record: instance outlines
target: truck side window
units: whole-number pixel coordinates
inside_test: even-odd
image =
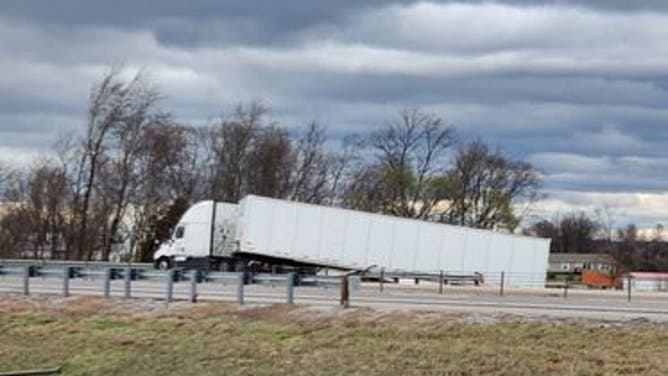
[[[179,239],[183,238],[185,230],[184,226],[180,226],[176,228],[175,235],[174,234],[175,239]]]

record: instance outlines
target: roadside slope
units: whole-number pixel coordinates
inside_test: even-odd
[[[163,301],[42,297],[26,298],[4,296],[0,303],[0,371],[64,365],[63,373],[69,375],[100,374],[125,374],[148,375],[171,374],[193,375],[212,374],[250,375],[289,374],[305,375],[362,374],[486,374],[490,375],[575,374],[612,374],[663,375],[668,373],[668,325],[641,321],[616,322],[588,320],[560,320],[488,314],[482,315],[425,312],[322,309],[303,306],[271,305],[243,306],[218,303],[175,303],[167,307]]]

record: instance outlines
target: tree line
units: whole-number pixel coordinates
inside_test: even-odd
[[[0,169],[0,183],[6,211],[0,220],[0,249],[3,257],[52,257],[82,260],[98,259],[107,260],[115,251],[125,250],[136,260],[148,261],[158,243],[168,237],[174,224],[191,203],[204,199],[235,202],[249,193],[312,203],[337,206],[482,228],[516,229],[521,217],[514,208],[519,203],[530,203],[538,197],[541,180],[536,170],[528,163],[510,158],[479,140],[463,144],[456,142],[454,128],[437,115],[414,108],[404,109],[368,134],[349,134],[336,145],[328,140],[325,128],[316,122],[307,123],[296,132],[270,118],[267,109],[259,102],[244,103],[205,126],[192,126],[179,121],[173,114],[161,108],[161,93],[141,72],[128,80],[117,70],[111,70],[91,90],[86,121],[82,131],[60,137],[52,153],[37,160],[27,169]]]
[[[618,227],[615,226],[616,219],[613,211],[609,209],[599,209],[593,213],[579,212],[568,213],[549,219],[541,219],[532,223],[524,232],[527,234],[551,239],[551,253],[603,253],[611,255],[620,264],[622,271],[668,271],[668,245],[665,241],[664,229],[663,225],[658,224],[650,231],[642,233],[634,223]]]
[[[437,115],[417,108],[402,109],[368,133],[347,135],[337,140],[328,140],[325,127],[316,122],[306,122],[301,127],[287,126],[271,119],[269,110],[259,102],[242,103],[204,126],[188,125],[163,108],[159,89],[140,73],[129,79],[118,69],[112,69],[91,88],[86,119],[80,131],[60,136],[50,153],[33,161],[28,168],[0,168],[0,183],[4,212],[0,218],[0,257],[60,258],[81,260],[108,259],[120,251],[134,261],[148,261],[159,243],[168,238],[180,215],[194,202],[206,199],[235,202],[248,193],[486,229],[516,230],[529,206],[542,197],[540,174],[530,163],[510,156],[478,139],[466,142],[457,139],[455,128]],[[553,238],[553,247],[577,251],[584,250],[542,229],[547,223],[535,223],[527,232]]]

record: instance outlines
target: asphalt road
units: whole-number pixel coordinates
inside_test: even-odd
[[[668,293],[636,293],[628,303],[626,293],[622,291],[604,291],[570,290],[564,299],[563,290],[543,289],[506,289],[504,296],[499,296],[498,287],[447,286],[443,294],[439,294],[437,285],[422,284],[418,286],[386,284],[382,293],[377,284],[363,284],[359,289],[351,291],[350,303],[354,307],[370,307],[377,310],[406,310],[498,313],[517,314],[527,316],[541,316],[614,320],[626,320],[637,319],[668,322]],[[336,308],[339,302],[339,287],[295,287],[294,294],[294,303],[326,308]],[[286,286],[277,285],[246,285],[244,291],[245,304],[286,303]],[[236,302],[236,283],[209,282],[197,284],[198,300]],[[133,281],[131,291],[132,298],[164,299],[166,287],[163,281]],[[69,285],[70,295],[83,295],[102,296],[102,279],[71,279]],[[62,294],[62,280],[55,278],[30,278],[30,294]],[[0,276],[0,294],[20,294],[22,290],[22,280],[16,277]],[[188,299],[190,286],[188,282],[174,283],[173,295],[175,299]],[[111,296],[121,297],[125,294],[123,280],[114,280],[111,287]]]

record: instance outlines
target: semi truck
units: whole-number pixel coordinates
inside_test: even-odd
[[[307,268],[330,268],[344,270],[382,269],[386,272],[422,273],[439,272],[481,274],[489,284],[498,281],[501,272],[505,273],[505,283],[511,285],[544,285],[548,263],[549,239],[536,238],[489,230],[482,230],[427,221],[257,196],[249,194],[237,203],[205,201],[194,204],[183,215],[175,227],[171,239],[163,243],[154,254],[155,266],[162,269],[170,268],[179,263],[197,263],[213,269],[233,269],[277,265]]]

